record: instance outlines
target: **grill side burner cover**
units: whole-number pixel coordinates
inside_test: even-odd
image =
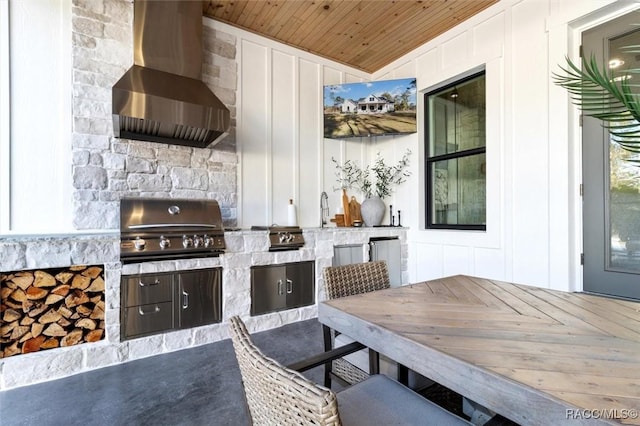
[[[270,244],[269,251],[274,251],[295,250],[304,246],[305,241],[304,240],[302,229],[297,226],[281,226],[274,225],[270,226],[252,226],[251,230],[265,230],[269,231],[269,236]]]
[[[217,201],[213,200],[154,199],[144,198],[121,199],[120,209],[121,259],[124,263],[134,261],[174,259],[193,257],[206,257],[217,256],[225,251],[224,232],[221,213]]]

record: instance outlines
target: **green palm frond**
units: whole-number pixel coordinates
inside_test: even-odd
[[[592,56],[590,60],[582,59],[582,69],[567,58],[568,67],[560,67],[564,74],[553,73],[554,82],[568,91],[572,102],[586,115],[599,119],[611,134],[613,140],[626,150],[636,153],[640,152],[640,101],[637,94],[640,85],[634,82],[640,73],[640,69],[630,69],[620,73],[599,68],[596,58]],[[637,51],[640,46],[628,46],[629,51]]]

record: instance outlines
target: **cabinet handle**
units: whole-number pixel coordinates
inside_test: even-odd
[[[282,280],[278,280],[278,293],[279,295],[283,295]]]
[[[153,309],[151,310],[145,311],[141,305],[138,310],[138,311],[141,316],[159,313],[160,311],[160,307],[156,305],[155,305]]]
[[[187,309],[189,305],[189,295],[187,292],[183,291],[182,290],[183,300],[182,307],[183,309]]]
[[[139,286],[142,287],[146,287],[153,286],[161,284],[160,283],[159,279],[154,279],[156,280],[152,283],[145,283],[141,281],[143,280],[139,280]]]
[[[286,281],[286,290],[287,294],[291,294],[293,291],[293,284],[292,280],[288,279]]]

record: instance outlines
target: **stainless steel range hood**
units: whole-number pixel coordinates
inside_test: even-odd
[[[115,137],[172,144],[206,147],[216,143],[226,136],[230,125],[230,112],[201,80],[202,62],[202,1],[134,0],[134,64],[112,88],[112,106],[114,133]]]

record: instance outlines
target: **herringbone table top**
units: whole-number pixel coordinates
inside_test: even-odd
[[[463,395],[521,424],[539,425],[612,423],[639,424],[640,394],[640,303],[576,293],[569,293],[466,276],[455,276],[323,302],[319,307],[319,320]]]

